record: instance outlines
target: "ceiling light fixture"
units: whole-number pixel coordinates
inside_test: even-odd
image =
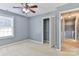
[[[69,18],[71,18],[70,14],[68,17]]]
[[[23,12],[28,13],[29,12],[28,8],[27,11],[24,7],[23,10]]]
[[[34,4],[26,3],[21,3],[21,4],[20,8],[19,6],[16,7],[15,5],[13,8],[19,8],[21,9],[23,13],[28,13],[29,12],[36,13],[35,9],[39,7],[38,6]],[[34,10],[33,11],[33,9],[34,9]]]
[[[28,9],[24,12],[26,13],[30,12]]]

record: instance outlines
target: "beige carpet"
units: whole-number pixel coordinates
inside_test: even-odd
[[[78,55],[78,52],[77,54],[73,54],[68,52],[59,52],[54,48],[50,48],[48,44],[43,44],[45,45],[35,43],[29,40],[23,40],[25,41],[21,41],[14,43],[2,46],[0,46],[0,55],[3,56],[52,56],[65,55]]]

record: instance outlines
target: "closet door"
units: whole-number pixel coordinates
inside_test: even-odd
[[[51,17],[50,21],[49,19],[50,25],[50,36],[49,34],[50,38],[50,47],[53,47],[55,44],[55,17]]]

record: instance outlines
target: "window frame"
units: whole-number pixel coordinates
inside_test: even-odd
[[[12,35],[1,37],[0,38],[1,39],[13,38],[14,36],[14,17],[12,16],[8,16],[0,15],[0,17],[4,18],[3,19],[7,18],[7,19],[11,20],[12,25],[11,23],[12,33],[13,31]]]

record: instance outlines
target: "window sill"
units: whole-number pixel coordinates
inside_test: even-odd
[[[0,39],[7,39],[15,37],[13,36],[7,36],[3,37],[0,37]]]

